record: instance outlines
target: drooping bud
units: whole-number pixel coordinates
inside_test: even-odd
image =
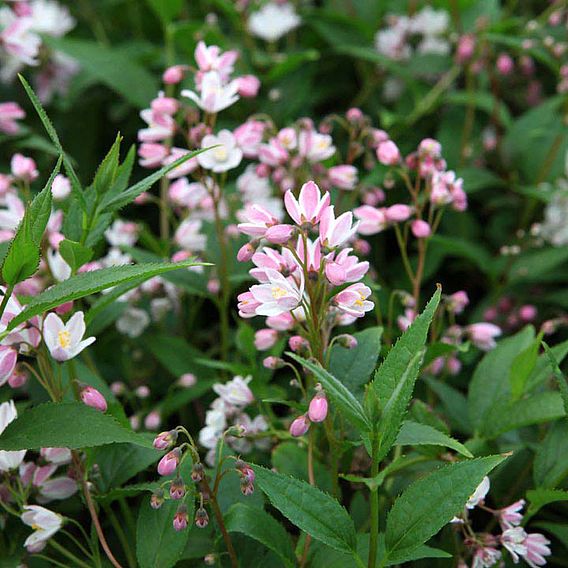
[[[187,528],[188,524],[188,520],[187,507],[185,504],[181,504],[178,508],[174,516],[173,522],[173,526],[175,530],[179,532]]]
[[[192,481],[197,482],[195,483],[202,481],[204,477],[204,468],[201,462],[194,464],[192,469],[191,476]]]
[[[356,338],[349,334],[342,334],[336,337],[336,343],[339,345],[348,349],[352,349],[357,347],[358,343]]]
[[[85,404],[102,412],[106,412],[107,408],[107,404],[106,400],[102,394],[95,388],[90,386],[86,386],[81,390],[80,395],[81,401]]]
[[[195,523],[198,528],[204,528],[208,525],[209,519],[207,512],[203,507],[199,507],[196,512],[195,517]]]
[[[320,391],[314,396],[310,402],[308,414],[310,420],[317,423],[322,422],[326,419],[328,412],[328,404],[326,396],[324,392]]]
[[[263,361],[263,366],[268,369],[273,369],[273,370],[281,368],[285,366],[285,362],[282,358],[273,356],[268,356],[270,357],[266,357]]]
[[[185,489],[185,485],[183,481],[180,477],[175,478],[170,485],[170,497],[175,500],[182,499],[185,495],[186,491]]]
[[[150,504],[152,508],[157,510],[161,507],[165,500],[164,497],[164,491],[160,488],[158,488],[152,495],[150,500]]]
[[[296,418],[291,424],[289,430],[290,434],[295,437],[300,437],[304,435],[308,431],[310,424],[310,422],[306,415],[303,415]]]
[[[180,452],[179,448],[174,448],[174,449],[162,457],[158,465],[157,470],[159,474],[163,476],[167,476],[173,474],[179,464]]]
[[[171,430],[169,431],[164,431],[157,435],[153,442],[153,447],[159,450],[165,450],[171,447],[176,442],[178,435],[177,430]]]

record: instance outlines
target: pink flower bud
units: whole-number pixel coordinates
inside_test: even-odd
[[[308,430],[310,425],[310,421],[305,414],[296,418],[291,424],[289,430],[290,434],[295,437],[300,437],[304,435]]]
[[[136,396],[141,399],[145,399],[149,397],[150,395],[150,391],[149,387],[145,385],[140,385],[142,386],[137,387],[135,391]]]
[[[8,383],[10,387],[15,389],[20,388],[26,384],[29,378],[29,374],[25,370],[16,368],[13,372],[8,379]]]
[[[349,334],[342,334],[337,336],[335,340],[337,344],[348,349],[352,349],[357,347],[358,343],[356,338]]]
[[[537,308],[533,305],[528,304],[522,306],[519,310],[519,316],[524,322],[528,322],[532,321],[536,318],[537,314]]]
[[[390,222],[396,223],[406,221],[410,217],[412,213],[412,209],[410,206],[403,204],[396,204],[387,208],[385,212],[386,219]]]
[[[306,339],[298,335],[290,337],[289,344],[290,349],[294,352],[298,352],[306,350],[309,348],[309,343]]]
[[[179,379],[178,380],[178,384],[184,388],[188,388],[194,386],[197,382],[197,380],[196,376],[192,373],[186,373],[182,375],[181,375]]]
[[[251,260],[256,251],[256,249],[251,243],[247,243],[242,246],[239,250],[237,254],[237,260],[240,262],[247,262]]]
[[[150,500],[150,504],[152,508],[156,510],[160,508],[164,502],[165,501],[164,496],[164,491],[160,488],[158,488],[152,495]]]
[[[176,84],[180,83],[183,79],[186,70],[186,66],[180,65],[175,65],[167,68],[164,72],[161,78],[165,84]]]
[[[5,346],[0,346],[0,385],[5,384],[13,373],[15,369],[17,361],[18,353],[14,348]]]
[[[62,304],[61,304],[55,308],[55,312],[59,315],[64,315],[68,313],[72,310],[74,303],[73,301],[69,301]]]
[[[294,233],[295,229],[294,225],[284,224],[279,224],[268,228],[265,234],[265,238],[272,244],[284,244],[288,242],[291,238]]]
[[[70,195],[71,191],[71,184],[69,179],[62,174],[58,174],[54,179],[52,184],[51,191],[54,200],[64,200]]]
[[[84,404],[102,412],[106,412],[107,408],[107,404],[106,400],[102,394],[98,390],[91,386],[87,386],[81,390],[80,396],[81,400]]]
[[[248,98],[256,97],[260,88],[260,81],[256,76],[252,75],[246,75],[237,78],[238,93],[241,97]]]
[[[285,362],[281,358],[273,356],[268,356],[270,357],[266,357],[263,361],[263,366],[268,369],[273,369],[273,370],[281,368],[285,365]]]
[[[263,351],[271,348],[276,342],[278,338],[278,332],[273,329],[266,328],[260,330],[255,333],[255,337],[254,344],[257,350]]]
[[[195,523],[198,528],[204,528],[208,525],[209,519],[207,512],[203,507],[201,507],[196,511],[195,518]]]
[[[209,293],[215,295],[219,293],[220,289],[220,281],[216,278],[211,278],[207,283],[207,289]]]
[[[13,176],[29,183],[35,180],[39,175],[35,161],[31,158],[23,156],[22,154],[17,153],[13,155],[11,162],[11,171]]]
[[[163,450],[168,449],[171,445],[175,443],[178,435],[176,430],[174,430],[161,432],[153,441],[153,447],[159,450]]]
[[[422,220],[414,220],[411,224],[411,228],[413,235],[417,238],[428,238],[431,234],[431,227],[426,221]]]
[[[326,419],[328,412],[328,404],[327,399],[324,393],[320,391],[314,396],[310,402],[309,406],[308,415],[310,420],[317,423],[322,422]]]
[[[188,518],[187,507],[183,504],[179,506],[179,507],[174,516],[173,522],[173,526],[176,531],[181,531],[187,528],[188,524]]]
[[[387,140],[379,144],[377,151],[377,157],[380,163],[384,165],[391,166],[397,165],[400,162],[401,156],[400,152],[396,144],[392,140]]]
[[[457,62],[462,64],[470,60],[474,53],[475,49],[475,37],[471,34],[467,34],[459,38],[456,53]]]
[[[354,107],[349,109],[346,113],[346,117],[348,121],[353,122],[358,122],[362,120],[364,116],[362,110],[356,107]]]
[[[507,53],[503,53],[498,56],[496,63],[496,68],[499,73],[504,76],[510,75],[514,69],[514,63],[511,57]]]
[[[182,250],[177,252],[172,255],[171,260],[173,262],[179,262],[184,261],[190,258],[191,258],[191,254],[187,251]]]
[[[164,476],[168,476],[174,473],[179,464],[180,455],[180,451],[177,447],[171,451],[162,457],[162,458],[158,464],[157,470],[160,475]]]
[[[185,485],[180,477],[178,477],[171,482],[170,487],[170,497],[175,500],[181,499],[185,496],[186,490]]]

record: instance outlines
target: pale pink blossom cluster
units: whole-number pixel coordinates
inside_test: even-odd
[[[0,80],[7,82],[12,81],[16,74],[27,66],[37,67],[39,71],[35,76],[36,90],[41,101],[48,102],[56,92],[64,94],[67,90],[70,79],[79,71],[79,65],[75,60],[61,52],[49,49],[42,40],[42,36],[62,37],[75,27],[76,22],[66,7],[53,0],[20,0],[0,8]]]
[[[504,552],[508,553],[515,564],[522,560],[532,568],[537,568],[547,564],[546,557],[551,554],[550,541],[543,535],[539,533],[529,533],[521,526],[523,519],[522,510],[526,502],[522,499],[502,509],[493,509],[487,506],[485,501],[490,488],[490,479],[486,476],[468,501],[462,514],[452,520],[457,527],[469,527],[464,532],[464,542],[471,555],[471,568],[488,568],[500,565]],[[501,532],[498,536],[490,533],[474,533],[468,513],[477,507],[492,514],[497,519]],[[468,566],[462,558],[459,565],[464,568]]]
[[[0,104],[0,133],[3,133],[11,135],[17,134],[20,128],[17,121],[25,118],[25,112],[17,102],[5,102]]]

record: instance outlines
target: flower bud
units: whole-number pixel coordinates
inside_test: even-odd
[[[409,218],[412,213],[412,209],[410,206],[403,204],[396,204],[387,208],[385,212],[386,219],[390,222],[396,223],[405,221]]]
[[[175,530],[179,532],[187,528],[188,524],[188,519],[187,508],[185,504],[181,504],[178,508],[174,516],[173,522],[173,526]]]
[[[175,500],[182,499],[185,495],[186,491],[185,489],[185,485],[183,481],[180,477],[178,477],[172,481],[170,485],[170,497]]]
[[[303,352],[309,350],[309,343],[306,339],[298,335],[290,337],[289,342],[290,349],[295,352]]]
[[[150,500],[150,504],[152,508],[157,510],[161,507],[165,500],[164,497],[164,491],[160,488],[159,487],[152,495]]]
[[[85,404],[102,412],[106,412],[107,408],[107,404],[106,400],[102,394],[95,388],[90,386],[86,386],[81,390],[80,395],[81,401]]]
[[[532,321],[536,318],[537,314],[537,308],[533,305],[528,304],[522,306],[519,310],[519,316],[524,322],[528,322]]]
[[[265,238],[272,244],[284,244],[288,242],[294,234],[295,228],[293,225],[285,224],[279,224],[268,228],[265,234]]]
[[[241,478],[240,488],[243,495],[248,496],[252,495],[254,491],[254,485],[245,478],[243,478],[242,480]]]
[[[256,249],[251,243],[247,243],[242,246],[239,250],[237,254],[237,260],[240,262],[247,262],[251,260],[256,251]]]
[[[171,430],[169,431],[164,431],[157,435],[153,442],[153,447],[159,450],[165,450],[172,446],[176,442],[178,435],[177,430]]]
[[[202,464],[201,463],[198,463],[194,464],[192,469],[191,476],[192,481],[196,482],[196,483],[201,481],[204,477],[204,468]]]
[[[377,157],[380,163],[384,165],[391,166],[397,165],[400,162],[401,156],[400,152],[396,144],[392,140],[388,140],[380,143],[377,149]]]
[[[313,422],[322,422],[326,419],[328,412],[328,404],[327,399],[324,392],[320,391],[313,397],[310,403],[308,413],[309,419]]]
[[[23,156],[22,154],[17,153],[12,156],[11,163],[11,171],[13,176],[29,183],[35,180],[39,175],[35,161],[31,158]]]
[[[357,347],[358,343],[355,337],[349,334],[342,334],[336,337],[336,343],[339,345],[348,349],[352,349]]]
[[[186,67],[182,65],[175,65],[168,68],[163,72],[162,79],[165,84],[171,85],[180,83],[183,79]]]
[[[183,387],[188,388],[193,386],[196,384],[197,380],[196,376],[192,373],[186,373],[182,375],[181,375],[178,380],[178,384]]]
[[[199,507],[196,512],[195,517],[195,523],[198,528],[204,528],[208,525],[209,519],[207,512],[203,507]]]
[[[163,456],[158,465],[157,470],[160,475],[165,476],[170,475],[174,473],[179,464],[180,454],[180,450],[177,447],[164,456]]]
[[[291,424],[289,430],[290,434],[295,437],[300,437],[304,435],[308,431],[310,424],[310,422],[306,415],[303,415],[296,418]]]
[[[0,346],[0,385],[4,384],[10,377],[13,373],[15,369],[17,361],[18,353],[14,348],[5,346]]]
[[[70,195],[71,191],[71,184],[69,179],[62,174],[58,174],[54,179],[51,188],[51,192],[54,200],[59,201],[66,199]]]
[[[428,238],[431,234],[431,227],[426,221],[417,219],[411,223],[411,228],[413,235],[417,238]]]
[[[252,75],[246,75],[239,77],[236,79],[238,87],[238,93],[241,97],[248,98],[256,97],[260,88],[260,81],[256,76]]]
[[[29,373],[22,368],[16,368],[13,372],[8,379],[8,383],[10,387],[15,389],[21,387],[25,385],[29,378]]]
[[[278,331],[270,328],[266,328],[260,330],[255,333],[254,345],[259,351],[263,351],[269,349],[274,346],[274,345],[278,339]]]
[[[353,122],[358,122],[362,120],[364,115],[363,116],[363,112],[360,109],[356,107],[351,107],[346,113],[346,117],[348,121]]]
[[[285,364],[284,360],[278,357],[272,356],[268,356],[270,357],[266,357],[263,361],[263,365],[265,368],[274,370],[279,369],[285,366]]]

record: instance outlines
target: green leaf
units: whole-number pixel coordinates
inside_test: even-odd
[[[568,491],[557,489],[536,489],[527,491],[527,498],[529,502],[529,506],[523,520],[525,523],[539,511],[543,507],[551,503],[562,501],[568,501]]]
[[[9,245],[2,267],[2,276],[6,284],[14,285],[32,276],[38,270],[41,252],[41,243],[51,212],[52,199],[51,186],[60,169],[62,160],[60,157],[46,184],[40,193],[36,195],[32,202],[27,208],[15,234]]]
[[[154,76],[132,56],[132,53],[118,46],[108,47],[94,41],[71,38],[57,38],[45,36],[44,41],[50,46],[70,56],[79,62],[83,71],[116,92],[132,105],[141,109],[146,107],[158,91],[158,85]]]
[[[534,460],[533,471],[533,475],[535,483],[539,488],[551,488],[558,487],[568,475],[568,422],[564,420],[554,423],[543,440],[537,446]]]
[[[16,420],[12,421],[0,436],[0,450],[10,451],[27,449],[36,451],[42,447],[64,447],[72,449],[91,447],[120,442],[131,443],[151,448],[151,442],[147,438],[127,429],[119,424],[116,419],[95,409],[78,402],[54,403],[50,402],[25,410]]]
[[[568,247],[553,247],[542,250],[530,250],[518,256],[510,268],[510,283],[515,284],[522,282],[530,282],[537,281],[545,275],[558,271],[568,260]],[[565,280],[562,276],[561,280]]]
[[[536,365],[527,382],[527,392],[530,392],[540,385],[546,382],[553,377],[553,368],[551,368],[550,359],[546,349],[543,344],[544,352],[538,358]],[[568,354],[568,340],[567,340],[553,346],[550,350],[555,360],[560,365]]]
[[[514,359],[511,366],[510,373],[511,392],[514,400],[518,400],[525,392],[528,379],[535,368],[537,362],[539,349],[543,334],[542,331],[531,344],[517,355]]]
[[[92,258],[93,253],[92,249],[86,247],[78,242],[66,239],[59,244],[59,251],[62,257],[71,268],[73,272],[75,272]]]
[[[270,515],[263,510],[240,503],[236,503],[229,510],[225,517],[225,521],[226,527],[229,532],[238,532],[246,535],[256,540],[271,550],[278,555],[286,566],[292,567],[296,565],[296,559],[294,554],[290,537],[284,528]]]
[[[150,496],[142,501],[138,516],[136,535],[136,555],[140,568],[171,568],[178,562],[186,546],[190,531],[188,529],[178,532],[173,529],[173,518],[181,501],[168,500],[164,502],[160,509],[154,510],[150,505]],[[191,496],[184,501],[188,508],[189,524],[193,521],[194,509],[194,500]]]
[[[74,169],[70,159],[63,149],[56,131],[47,114],[37,96],[27,81],[22,75],[18,75],[21,82],[48,135],[58,151],[59,155],[63,157],[63,162],[67,174],[70,179],[74,196],[79,200],[82,209],[86,211],[86,205],[80,182]]]
[[[168,24],[178,16],[184,4],[183,0],[146,0],[147,3],[162,21],[164,25]]]
[[[19,315],[12,319],[8,327],[8,331],[13,329],[18,325],[37,315],[41,314],[66,302],[90,295],[111,287],[144,277],[147,279],[171,271],[189,267],[195,264],[188,260],[176,263],[149,263],[111,267],[78,274],[65,281],[56,284],[33,298]]]
[[[516,356],[533,342],[535,336],[533,326],[527,326],[515,335],[501,340],[493,350],[485,354],[475,370],[469,386],[468,399],[468,408],[470,421],[475,428],[479,429],[488,423],[490,413],[492,415],[492,407],[500,400],[510,398],[510,383],[508,379],[511,367]]]
[[[287,355],[311,371],[324,388],[327,395],[331,400],[344,415],[350,421],[362,432],[368,432],[373,428],[361,404],[355,397],[339,380],[324,369],[321,366],[289,352]]]
[[[550,364],[553,370],[559,389],[562,399],[565,414],[568,416],[568,385],[566,379],[564,375],[560,369],[558,362],[553,352],[544,341],[542,344],[549,359]]]
[[[425,351],[425,345],[429,328],[441,297],[441,288],[438,288],[424,310],[398,340],[388,354],[376,373],[368,391],[367,397],[372,397],[368,402],[372,407],[373,422],[378,424],[376,428],[379,438],[379,453],[377,459],[381,460],[385,457],[395,441],[413,392]]]
[[[395,502],[388,514],[386,526],[385,541],[387,559],[405,553],[410,553],[431,538],[455,516],[462,511],[465,504],[486,475],[506,458],[502,456],[490,456],[451,464],[440,468],[410,485]]]
[[[277,509],[296,526],[316,539],[321,541],[335,549],[346,552],[353,552],[356,547],[356,537],[354,525],[346,510],[332,497],[307,483],[288,476],[277,473],[259,466],[254,466],[257,484]]]
[[[467,400],[463,394],[455,388],[440,380],[429,377],[424,378],[429,386],[439,398],[444,408],[446,415],[450,420],[451,425],[460,432],[468,435],[472,434],[472,429],[468,414]]]
[[[354,334],[357,344],[352,350],[335,343],[332,349],[329,364],[329,372],[336,377],[358,398],[363,398],[364,388],[376,367],[380,349],[381,336],[383,331],[382,327],[373,327]]]
[[[428,425],[410,421],[405,421],[402,426],[396,440],[395,444],[412,446],[419,445],[434,445],[443,446],[454,450],[466,457],[470,458],[474,457],[469,450],[462,444],[451,437]]]
[[[110,189],[114,184],[118,172],[120,148],[122,137],[118,134],[111,148],[97,169],[93,182],[93,186],[97,194],[101,195]]]

